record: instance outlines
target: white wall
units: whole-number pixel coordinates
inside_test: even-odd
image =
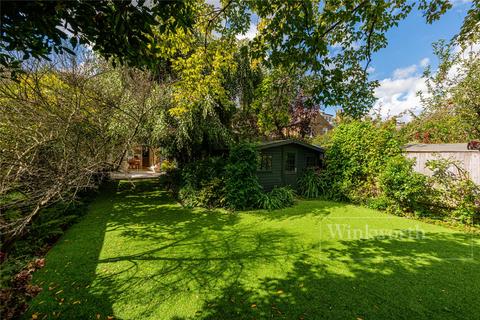
[[[475,183],[480,185],[480,151],[442,152],[435,152],[437,153],[424,152],[406,151],[405,155],[407,158],[416,159],[415,171],[428,175],[432,174],[431,170],[425,167],[426,161],[431,160],[438,159],[439,157],[449,159],[453,159],[459,161],[462,165],[465,170],[469,173],[470,177]]]

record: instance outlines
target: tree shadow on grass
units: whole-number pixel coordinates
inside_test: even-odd
[[[458,318],[468,319],[480,312],[475,302],[480,293],[479,260],[471,257],[470,236],[456,233],[427,233],[420,239],[381,237],[353,240],[324,241],[320,247],[314,242],[300,241],[297,232],[313,219],[300,220],[303,215],[326,217],[336,205],[315,206],[313,202],[299,211],[261,212],[232,214],[228,212],[182,208],[152,183],[137,184],[134,190],[120,186],[115,195],[107,194],[94,204],[89,215],[71,230],[47,257],[47,266],[35,280],[44,282],[45,291],[35,300],[31,311],[41,311],[53,318],[52,312],[61,312],[62,319],[92,319],[98,312],[103,320],[108,314],[127,319],[261,319],[272,318],[295,319],[313,319]],[[53,282],[55,290],[48,290],[49,281]],[[64,297],[65,301],[59,305],[59,297]]]
[[[117,184],[113,182],[100,189],[100,196],[90,205],[89,212],[79,223],[71,227],[46,256],[46,266],[34,274],[33,282],[43,288],[42,292],[33,300],[24,316],[25,319],[32,319],[34,314],[37,319],[97,319],[97,314],[100,319],[105,319],[109,316],[113,316],[112,299],[111,294],[94,292],[91,287],[93,282],[96,278],[96,269],[101,249],[103,244],[108,217],[105,213],[112,210],[113,204],[111,200],[114,196]]]
[[[296,236],[279,229],[261,228],[256,221],[239,224],[239,215],[222,210],[187,209],[173,203],[163,191],[147,191],[147,197],[126,194],[129,200],[116,204],[106,232],[117,235],[120,242],[125,244],[125,248],[121,253],[117,251],[105,252],[98,261],[99,267],[116,271],[97,278],[97,286],[108,290],[110,278],[114,277],[116,290],[129,293],[123,297],[131,304],[137,299],[142,306],[135,311],[135,318],[171,318],[175,314],[184,312],[192,314],[191,310],[178,310],[177,300],[191,300],[192,308],[200,307],[206,297],[214,296],[224,288],[238,282],[254,270],[262,269],[266,265],[282,265],[287,258],[313,249],[296,241]],[[140,241],[144,245],[135,248],[127,247],[132,240]]]
[[[116,192],[106,192],[93,204],[90,212],[83,221],[73,227],[48,255],[46,267],[35,276],[35,282],[43,285],[44,291],[33,301],[27,317],[36,312],[40,317],[71,319],[95,319],[98,313],[102,319],[110,316],[126,318],[170,318],[179,313],[177,301],[184,301],[196,310],[206,298],[215,296],[226,287],[238,282],[243,277],[248,277],[249,273],[266,265],[282,265],[287,257],[292,257],[312,249],[296,242],[296,237],[280,229],[261,228],[254,222],[238,225],[239,216],[222,210],[207,210],[183,208],[174,202],[165,191],[157,189],[153,183],[145,182],[136,185],[134,189],[120,185]],[[185,314],[192,314],[192,310],[185,310]],[[266,273],[275,271],[267,268]]]
[[[480,312],[478,301],[480,294],[480,260],[474,255],[479,253],[479,239],[463,234],[448,234],[426,233],[423,239],[413,241],[389,237],[376,238],[342,242],[341,248],[323,248],[316,260],[306,254],[295,262],[292,270],[284,277],[270,277],[263,279],[256,290],[251,290],[240,283],[236,283],[225,289],[219,297],[206,301],[202,309],[193,317],[176,317],[176,319],[346,319],[478,319]]]

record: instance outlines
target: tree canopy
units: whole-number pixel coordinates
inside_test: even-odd
[[[311,76],[315,87],[313,97],[318,104],[341,106],[345,112],[357,117],[367,112],[373,103],[373,90],[377,83],[368,81],[367,72],[372,53],[386,46],[387,42],[385,32],[404,18],[415,8],[422,11],[428,24],[437,19],[452,5],[446,0],[393,1],[339,0],[332,1],[310,0],[295,1],[273,0],[222,0],[215,6],[202,0],[180,1],[86,1],[71,1],[61,0],[44,2],[45,1],[14,2],[2,8],[2,52],[0,56],[0,64],[12,71],[19,70],[21,62],[31,57],[48,59],[52,52],[71,52],[65,44],[67,40],[74,46],[78,43],[90,46],[104,57],[113,61],[159,72],[171,72],[171,65],[175,63],[189,67],[200,76],[208,77],[211,71],[196,65],[184,64],[203,54],[209,65],[218,55],[231,56],[232,42],[255,25],[257,30],[254,39],[247,44],[254,63],[270,67],[296,68]],[[462,36],[467,37],[476,26],[472,20],[476,12],[473,8],[462,30]],[[206,50],[202,53],[197,50],[185,50],[185,45],[191,46],[194,41],[199,50],[202,44]],[[211,49],[208,43],[221,41],[216,50]]]
[[[429,66],[425,71],[425,77],[428,91],[419,93],[424,108],[418,116],[414,115],[414,119],[402,128],[402,132],[409,141],[416,141],[426,143],[460,143],[480,138],[480,52],[465,43],[439,41],[434,44],[433,48],[439,60],[439,67],[435,71]]]
[[[152,1],[150,5],[146,4],[144,0],[136,1],[111,1],[107,0],[91,1],[72,1],[66,0],[44,1],[13,1],[3,5],[1,10],[2,30],[0,65],[17,71],[21,61],[27,61],[30,57],[48,59],[52,53],[73,53],[66,41],[74,47],[78,44],[88,45],[107,59],[113,57],[121,63],[137,66],[151,65],[151,52],[155,45],[154,33],[181,28],[189,27],[193,21],[193,9],[189,1]],[[8,54],[8,52],[17,52],[21,55],[17,57]]]

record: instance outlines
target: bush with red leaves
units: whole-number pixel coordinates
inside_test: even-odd
[[[467,149],[470,150],[479,150],[480,152],[480,141],[470,141],[467,145]]]

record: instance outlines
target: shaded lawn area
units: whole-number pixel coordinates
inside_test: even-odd
[[[365,208],[324,201],[300,201],[295,207],[271,212],[255,211],[236,213],[181,208],[152,182],[140,182],[132,191],[128,182],[104,191],[92,205],[88,214],[82,221],[71,228],[46,257],[46,267],[35,274],[34,281],[45,289],[33,301],[25,318],[36,312],[39,318],[86,319],[104,319],[110,316],[116,319],[352,319],[472,319],[480,317],[480,277],[479,238],[441,227],[389,215]]]

